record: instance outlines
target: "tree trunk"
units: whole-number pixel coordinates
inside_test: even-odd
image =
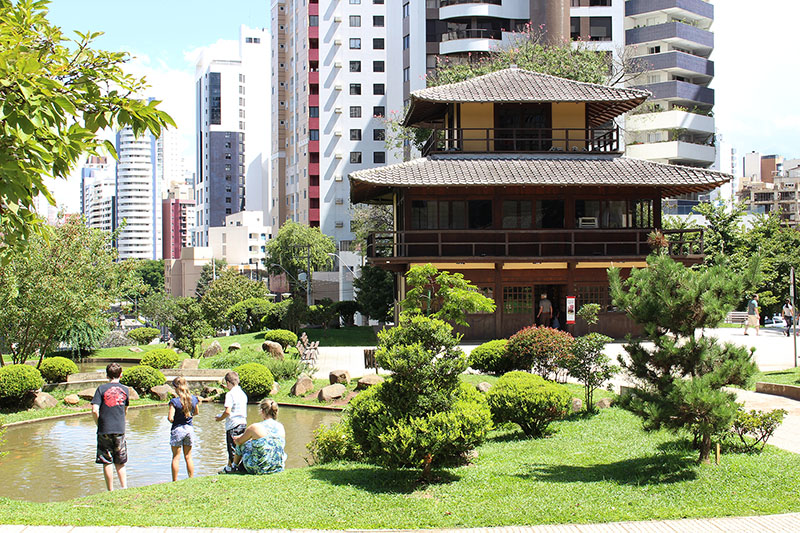
[[[424,465],[422,474],[422,478],[427,482],[430,482],[431,478],[431,471],[432,455],[429,453],[425,455],[424,461]]]
[[[707,433],[702,435],[702,439],[700,445],[700,455],[698,461],[703,464],[710,464],[711,440],[711,435]]]

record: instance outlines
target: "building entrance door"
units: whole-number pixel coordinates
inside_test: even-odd
[[[549,285],[534,285],[534,300],[535,304],[534,309],[535,323],[539,326],[553,327],[557,329],[566,330],[565,319],[565,311],[566,285],[560,284],[553,284]]]

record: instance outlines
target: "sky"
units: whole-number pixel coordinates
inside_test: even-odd
[[[715,118],[721,139],[735,148],[738,156],[737,168],[741,174],[741,156],[751,151],[800,159],[800,102],[797,96],[800,85],[800,50],[795,22],[800,19],[800,0],[764,0],[763,4],[745,0],[716,0],[715,4],[715,49],[711,58],[715,63],[715,78],[711,86],[716,92]],[[255,28],[269,27],[269,0],[231,0],[224,4],[218,0],[139,0],[135,3],[103,0],[53,0],[50,6],[50,20],[68,33],[72,30],[105,32],[96,42],[96,47],[114,51],[125,51],[134,56],[127,68],[133,74],[146,76],[152,87],[149,95],[164,101],[162,106],[177,122],[187,156],[193,157],[194,121],[194,68],[199,55],[204,49],[230,46],[230,41],[238,39],[238,30],[241,23]],[[79,192],[71,181],[56,187],[58,198],[71,212],[79,207]]]

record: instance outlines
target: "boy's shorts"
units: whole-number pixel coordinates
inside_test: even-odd
[[[233,457],[235,454],[235,449],[236,447],[233,441],[233,437],[239,436],[245,432],[246,428],[246,424],[241,424],[226,431],[226,440],[228,456],[229,461],[233,462]]]
[[[758,327],[759,325],[759,320],[758,316],[754,315],[748,315],[747,318],[747,326],[752,327]]]
[[[177,426],[170,431],[170,446],[175,447],[185,446],[189,447],[193,446],[194,434],[194,429],[192,425],[186,424]]]
[[[125,434],[97,434],[97,447],[96,464],[114,464],[121,465],[126,464],[128,459],[127,454],[127,447]]]

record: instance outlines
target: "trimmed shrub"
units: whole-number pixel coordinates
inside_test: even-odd
[[[165,384],[166,380],[164,376],[159,370],[147,365],[139,365],[128,369],[124,369],[120,381],[124,385],[134,388],[139,394],[147,394],[150,390],[153,387]]]
[[[172,350],[164,348],[165,349],[156,349],[144,353],[141,359],[141,365],[149,366],[158,369],[174,368],[179,363],[179,355]]]
[[[266,366],[258,363],[248,363],[232,369],[239,374],[239,384],[247,395],[249,400],[259,400],[269,395],[271,391],[274,381],[272,374]]]
[[[296,380],[303,372],[307,370],[307,366],[299,360],[299,355],[292,357],[285,357],[284,360],[279,360],[272,357],[267,357],[263,363],[271,372],[274,380],[281,381]]]
[[[108,348],[128,346],[134,345],[136,343],[126,335],[123,331],[116,330],[109,333],[99,344],[99,348]]]
[[[292,302],[292,298],[289,298],[277,303],[273,303],[262,320],[262,327],[270,329],[274,329],[281,328],[286,318],[290,306]]]
[[[280,329],[274,329],[264,332],[264,341],[271,341],[279,343],[282,347],[286,348],[288,346],[294,347],[298,340],[298,336],[294,333],[288,330]]]
[[[471,368],[485,373],[500,374],[513,370],[506,350],[507,340],[505,339],[488,341],[473,349],[469,356],[469,364]]]
[[[127,333],[127,336],[138,344],[148,344],[154,339],[160,335],[160,330],[153,328],[146,327],[142,327],[133,330]]]
[[[315,326],[321,326],[327,329],[329,327],[334,326],[338,326],[338,320],[334,321],[338,316],[338,312],[333,301],[327,298],[318,304],[309,306],[307,318],[309,324]]]
[[[66,381],[68,376],[79,372],[77,365],[72,360],[62,357],[56,357],[49,357],[44,359],[39,367],[39,371],[46,382],[51,383],[58,383]]]
[[[354,301],[343,300],[335,303],[334,308],[339,317],[347,328],[354,325],[355,321],[354,314],[359,311],[360,307],[358,303]]]
[[[274,304],[265,298],[249,298],[249,299],[239,302],[227,309],[225,313],[225,318],[228,324],[236,327],[237,331],[244,333],[248,333],[255,332],[260,330],[263,322],[270,312]]]
[[[735,434],[740,438],[744,452],[752,453],[756,451],[761,452],[774,432],[782,422],[787,413],[784,409],[778,409],[764,412],[759,410],[747,410],[740,408],[732,425],[731,432]],[[744,437],[750,437],[754,440],[749,440]]]
[[[530,326],[521,330],[512,336],[508,341],[506,348],[513,369],[524,370],[530,370],[534,373],[546,378],[558,372],[560,368],[565,368],[565,361],[570,358],[574,339],[569,333],[547,327]]]
[[[525,372],[514,371],[503,375],[488,392],[486,397],[495,423],[511,422],[518,424],[527,437],[540,437],[544,435],[550,422],[560,419],[567,414],[572,397],[567,390],[559,384],[548,381],[539,376]]]
[[[0,367],[0,404],[12,406],[17,406],[25,399],[29,392],[39,389],[45,383],[39,370],[30,365],[20,364],[12,364]]]
[[[314,431],[312,440],[307,444],[307,448],[314,463],[319,464],[343,460],[357,461],[361,459],[362,455],[359,449],[354,443],[351,430],[348,424],[339,422],[331,426],[321,425]]]

